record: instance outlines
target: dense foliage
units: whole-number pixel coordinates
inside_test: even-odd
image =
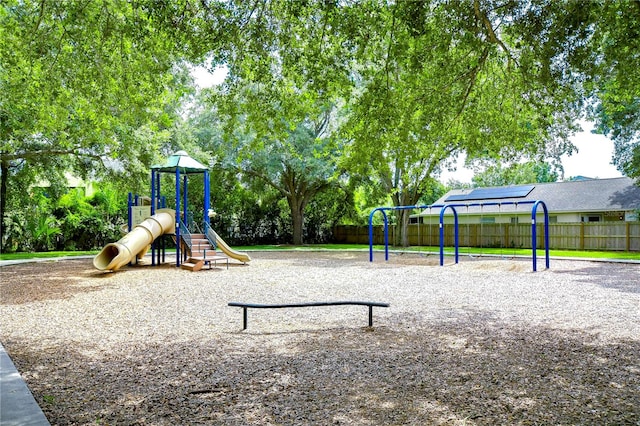
[[[479,171],[476,183],[512,183],[530,179],[555,179],[561,155],[573,151],[569,138],[578,128],[578,120],[586,117],[596,121],[596,129],[616,141],[615,165],[628,176],[640,176],[639,50],[640,4],[635,0],[554,1],[471,0],[467,2],[358,0],[342,1],[310,0],[302,1],[268,0],[245,2],[180,0],[169,2],[7,0],[0,8],[0,249],[15,249],[18,240],[32,234],[30,249],[95,245],[112,233],[95,222],[113,223],[113,217],[98,208],[103,217],[93,219],[86,203],[97,209],[98,204],[65,195],[66,172],[93,181],[108,180],[119,193],[148,191],[148,167],[181,148],[211,166],[217,226],[241,243],[323,241],[333,223],[362,221],[362,212],[377,204],[410,205],[439,192],[438,176],[461,152]],[[222,83],[195,96],[188,68],[197,64],[229,71]],[[49,184],[48,196],[26,200],[25,194],[45,181]],[[399,243],[403,244],[408,216],[401,214],[397,222]]]
[[[50,187],[35,187],[30,194],[30,203],[22,209],[12,209],[7,219],[8,237],[5,243],[5,251],[94,250],[120,238],[122,234],[121,227],[126,224],[127,207],[126,198],[112,188],[98,188],[86,197],[84,188],[74,188],[55,199]]]
[[[168,126],[184,86],[184,80],[171,40],[153,19],[151,11],[143,4],[120,1],[65,1],[9,0],[0,7],[0,194],[0,216],[5,220],[7,207],[13,208],[12,199],[25,196],[23,189],[44,180],[56,185],[65,185],[65,171],[84,178],[116,175],[122,180],[129,179],[132,186],[146,179],[148,170],[159,150],[152,134]]]

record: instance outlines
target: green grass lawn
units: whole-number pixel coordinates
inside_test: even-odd
[[[267,245],[234,247],[234,249],[241,251],[280,250],[357,250],[369,251],[369,245],[355,244],[321,244],[317,245],[290,246],[288,245]],[[580,258],[612,259],[625,260],[636,260],[640,261],[640,252],[604,251],[550,250],[550,256],[555,257]],[[530,257],[532,253],[531,249],[495,248],[477,248],[459,247],[459,255],[465,255],[469,254],[476,255],[521,256]],[[395,247],[390,246],[389,251],[401,251],[439,254],[439,247],[416,246],[407,248]],[[454,247],[445,247],[445,255],[454,255]],[[374,250],[379,251],[384,251],[384,245],[374,245]],[[544,256],[544,249],[537,248],[537,256]]]
[[[319,250],[352,250],[369,251],[369,246],[365,244],[314,244],[300,246],[278,245],[234,246],[235,251],[265,251],[286,250],[290,251]],[[603,251],[550,250],[550,256],[555,257],[608,259],[621,260],[633,260],[640,261],[640,252]],[[54,252],[20,253],[0,254],[0,260],[9,260],[39,258],[50,258],[89,255],[95,255],[99,251],[87,251],[75,252],[58,251]],[[469,248],[462,246],[459,250],[459,255],[475,255],[520,256],[531,257],[531,249]],[[403,248],[390,246],[389,251],[405,251],[410,252],[439,254],[439,247],[413,247]],[[454,251],[453,247],[445,247],[445,255],[453,255]],[[383,245],[375,245],[373,250],[380,251],[385,250]],[[544,249],[537,249],[538,257],[544,256]]]
[[[25,259],[48,258],[55,258],[73,256],[95,255],[99,251],[52,251],[50,252],[28,252],[8,253],[4,253],[0,254],[0,260],[16,260]]]

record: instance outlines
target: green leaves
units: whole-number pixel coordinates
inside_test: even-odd
[[[35,134],[48,141],[52,155],[90,153],[95,156],[110,156],[115,141],[125,139],[128,143],[127,134],[155,117],[165,117],[160,111],[174,100],[168,93],[179,85],[173,76],[175,66],[172,51],[161,30],[147,25],[150,18],[145,10],[126,2],[49,2],[25,1],[3,8],[1,27],[15,29],[4,39],[6,48],[1,50],[3,66],[0,70],[3,89],[0,114],[3,118],[1,140],[13,139],[12,149],[3,151],[3,158],[18,159],[33,149],[27,140]]]
[[[179,0],[167,2],[9,0],[0,7],[0,150],[4,183],[0,188],[20,187],[7,184],[8,175],[25,183],[69,169],[80,175],[99,174],[129,178],[132,188],[147,186],[147,167],[176,148],[188,148],[215,159],[220,166],[236,168],[278,190],[298,212],[317,193],[336,180],[338,166],[355,180],[370,181],[399,204],[413,204],[427,195],[440,171],[460,152],[471,161],[486,161],[557,158],[572,149],[569,139],[586,103],[593,104],[589,116],[598,120],[598,130],[616,139],[616,164],[628,174],[638,173],[640,121],[638,63],[640,12],[636,2],[534,0],[529,2],[474,0],[468,2],[363,0],[344,2],[313,0],[303,2],[263,1],[240,2]],[[204,93],[210,100],[211,111],[193,111],[197,119],[170,133],[183,96],[192,94],[186,64],[206,61],[209,67],[224,66],[230,71],[223,84]]]
[[[21,178],[17,170],[28,166],[30,174],[45,179],[65,171],[72,171],[81,176],[105,174],[118,175],[126,168],[129,179],[139,179],[138,170],[149,168],[155,157],[146,153],[159,151],[157,138],[141,137],[140,128],[159,130],[171,124],[169,117],[174,116],[184,80],[176,77],[180,75],[180,65],[171,33],[156,25],[148,4],[117,1],[96,2],[27,0],[5,2],[0,8],[0,142],[0,161],[2,165],[2,206],[0,216],[4,218],[5,200],[13,198],[7,180]]]
[[[548,163],[531,161],[524,163],[517,163],[509,165],[495,164],[487,164],[483,171],[477,171],[472,180],[474,187],[483,187],[502,186],[533,183],[544,182],[554,182],[558,180],[559,175],[558,170]]]

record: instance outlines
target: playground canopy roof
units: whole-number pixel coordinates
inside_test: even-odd
[[[209,169],[188,155],[186,151],[180,150],[169,157],[164,165],[155,165],[150,168],[160,172],[174,172],[179,168],[180,173],[187,174],[203,173]]]

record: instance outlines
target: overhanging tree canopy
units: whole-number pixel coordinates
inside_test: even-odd
[[[155,157],[157,148],[152,142],[153,138],[137,138],[138,130],[144,128],[154,132],[170,124],[174,107],[183,87],[172,41],[155,23],[145,3],[78,1],[53,2],[30,0],[8,0],[0,8],[0,190],[1,198],[0,219],[4,217],[11,177],[21,173],[51,181],[69,171],[85,176],[102,172],[124,170],[133,179],[140,179]]]
[[[347,151],[346,164],[354,171],[375,176],[390,195],[395,205],[413,205],[419,200],[433,178],[459,153],[464,152],[468,158],[516,158],[523,156],[558,157],[572,147],[568,140],[581,105],[571,79],[558,80],[551,65],[547,66],[531,52],[518,44],[518,35],[513,25],[514,14],[519,13],[517,4],[494,5],[490,2],[475,1],[471,3],[421,2],[402,2],[373,10],[378,15],[367,33],[361,35],[363,48],[357,55],[362,67],[358,71],[359,90],[351,103],[351,114],[344,134],[352,141]],[[401,210],[398,236],[406,235],[409,212]]]
[[[318,0],[295,2],[270,0],[246,2],[180,0],[173,2],[157,2],[8,0],[0,8],[0,164],[3,216],[10,176],[33,181],[42,170],[53,177],[70,168],[83,175],[101,168],[105,159],[131,174],[143,176],[157,153],[157,132],[170,124],[176,99],[182,94],[184,61],[210,58],[212,66],[227,65],[230,71],[224,95],[233,97],[252,87],[260,103],[232,114],[250,119],[254,150],[264,150],[266,139],[281,141],[272,148],[283,151],[321,116],[322,109],[347,99],[348,124],[343,133],[349,144],[344,165],[353,173],[373,175],[398,204],[413,203],[454,153],[466,152],[470,158],[512,158],[523,153],[536,159],[556,158],[573,147],[567,142],[587,104],[601,131],[616,140],[616,164],[629,175],[637,176],[640,170],[638,86],[640,7],[634,0],[563,1],[535,0],[526,2],[490,0],[452,2],[436,0],[391,2],[372,0],[333,2]]]

